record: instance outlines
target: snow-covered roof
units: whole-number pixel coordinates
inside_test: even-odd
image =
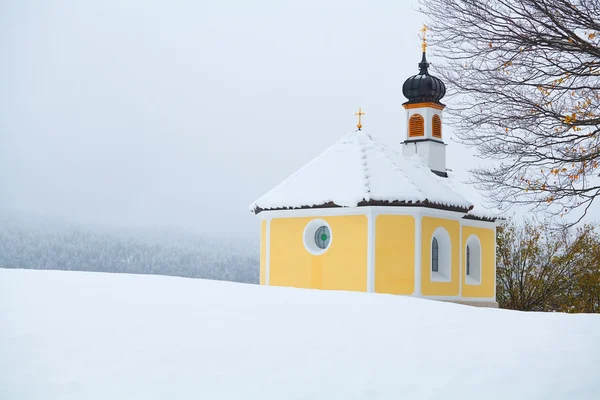
[[[253,203],[250,207],[251,211],[311,207],[316,207],[329,204],[345,207],[355,207],[366,202],[385,202],[423,204],[467,211],[476,205],[464,196],[462,192],[455,189],[462,184],[451,178],[440,177],[430,170],[423,159],[419,156],[405,157],[363,131],[357,131],[346,135],[288,178]],[[484,211],[480,214],[476,212],[470,215],[477,217],[491,218],[492,214]]]

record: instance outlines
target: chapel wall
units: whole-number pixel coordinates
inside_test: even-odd
[[[382,293],[411,295],[414,291],[415,259],[415,217],[407,215],[383,215],[377,215],[375,222],[375,292]]]
[[[334,290],[367,291],[367,263],[368,221],[366,215],[349,215],[345,216],[278,218],[270,219],[270,266],[270,285],[317,289]],[[306,249],[303,238],[307,225],[316,219],[321,219],[329,225],[331,233],[331,241],[326,251],[319,255],[313,255]]]
[[[460,254],[460,221],[435,217],[423,216],[421,220],[421,293],[425,296],[458,296],[460,288],[459,284]],[[450,247],[447,251],[449,255],[450,270],[450,274],[447,281],[436,281],[433,275],[431,266],[432,254],[432,239],[435,232],[443,229],[448,235]],[[440,254],[440,261],[445,258],[445,252]]]

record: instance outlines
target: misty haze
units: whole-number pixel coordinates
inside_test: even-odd
[[[401,86],[403,78],[415,72],[419,51],[417,34],[420,24],[403,4],[390,2],[387,7],[375,8],[358,1],[285,3],[272,1],[185,2],[177,5],[143,1],[31,2],[4,2],[0,11],[0,45],[4,61],[0,66],[0,203],[3,213],[125,226],[154,226],[185,227],[204,233],[252,237],[258,235],[258,223],[249,210],[250,203],[355,127],[354,111],[360,106],[365,110],[364,127],[389,143],[399,143],[404,133]]]
[[[399,143],[405,132],[401,88],[403,77],[415,72],[419,47],[417,35],[420,24],[410,7],[394,1],[378,9],[358,1],[284,3],[273,1],[186,2],[178,5],[142,1],[32,2],[4,2],[0,7],[0,45],[4,62],[0,64],[0,219],[3,226],[0,262],[4,267],[147,271],[246,281],[258,280],[258,221],[248,208],[253,201],[355,127],[354,110],[363,106],[365,129],[388,143]],[[168,244],[174,232],[187,232],[184,248],[203,238],[191,259],[199,263],[195,275],[182,265],[178,273],[173,264],[181,258],[166,250],[149,266],[133,266],[147,261],[136,257],[130,241],[139,234],[138,243],[146,240],[140,232],[151,232]],[[123,247],[126,254],[112,253],[113,266],[109,266],[79,248],[86,262],[78,266],[76,253],[64,252],[61,244],[70,241],[69,246],[88,246],[105,240]],[[223,266],[212,258],[215,253],[223,254],[235,247],[241,258],[239,275],[208,273]],[[206,238],[228,238],[230,244],[222,247],[217,239],[209,245]],[[461,159],[457,148],[447,156],[452,161]],[[251,263],[255,276],[246,275]],[[130,259],[128,268],[119,257]]]

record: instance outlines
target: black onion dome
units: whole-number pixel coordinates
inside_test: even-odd
[[[409,100],[405,104],[428,102],[433,102],[438,103],[444,97],[446,90],[444,83],[440,79],[429,74],[428,71],[429,64],[426,59],[426,54],[424,51],[421,62],[419,64],[419,74],[412,76],[405,81],[402,88],[403,94]]]

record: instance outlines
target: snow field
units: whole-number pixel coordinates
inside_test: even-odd
[[[470,307],[401,296],[282,288],[160,276],[73,272],[0,269],[0,399],[411,399],[597,399],[600,391],[600,316],[518,312]]]

